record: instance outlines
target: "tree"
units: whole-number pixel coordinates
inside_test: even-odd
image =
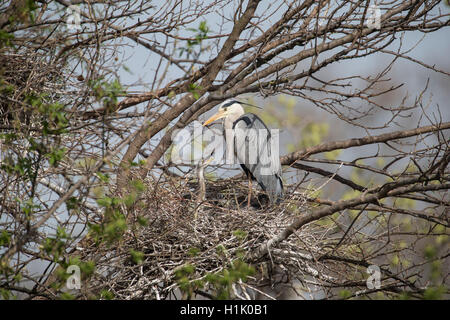
[[[449,161],[448,116],[434,101],[426,101],[426,94],[433,90],[427,81],[417,94],[407,94],[394,104],[385,103],[389,97],[398,97],[402,84],[390,80],[393,68],[404,59],[448,79],[449,73],[444,68],[413,57],[404,45],[409,34],[434,34],[449,25],[449,6],[442,0],[420,0],[385,2],[355,1],[186,1],[144,2],[112,1],[11,1],[0,6],[0,98],[0,288],[4,299],[15,295],[37,298],[134,298],[167,299],[180,297],[236,298],[281,297],[266,288],[275,287],[283,295],[292,287],[298,296],[311,295],[316,298],[441,298],[448,295],[448,259]],[[286,183],[286,199],[278,206],[255,205],[250,209],[243,206],[247,192],[241,174],[219,179],[230,167],[201,161],[178,163],[172,159],[177,131],[198,125],[204,114],[229,97],[249,98],[251,104],[261,104],[254,97],[279,97],[278,105],[255,111],[269,124],[283,124],[301,139],[290,139],[287,153],[281,156]],[[329,134],[329,124],[314,120],[301,128],[295,105],[310,104],[319,114],[329,114],[352,130],[363,129],[366,135],[337,140]],[[328,70],[339,64],[364,62],[377,55],[391,60],[369,75],[350,67],[350,75],[334,74]],[[131,70],[145,66],[145,79],[139,79]],[[149,57],[146,66],[140,58]]]

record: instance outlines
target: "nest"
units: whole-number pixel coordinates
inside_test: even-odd
[[[11,124],[15,120],[23,126],[24,124],[28,125],[39,121],[33,121],[33,110],[31,109],[32,97],[39,97],[48,103],[61,100],[61,96],[56,96],[56,92],[60,91],[62,84],[61,77],[62,67],[58,64],[48,63],[48,58],[38,52],[33,51],[15,52],[7,52],[11,50],[6,48],[0,51],[0,125],[6,126]]]
[[[217,298],[214,286],[207,281],[209,275],[220,275],[237,261],[246,262],[255,271],[243,282],[241,278],[232,286],[229,298],[280,298],[285,289],[274,292],[274,288],[281,285],[292,287],[294,282],[303,286],[312,278],[319,282],[328,277],[323,265],[314,259],[314,255],[320,253],[324,244],[325,228],[317,225],[308,225],[270,251],[268,255],[255,259],[252,255],[258,248],[290,224],[296,216],[309,209],[303,194],[295,194],[288,185],[285,200],[277,206],[260,205],[261,201],[254,202],[247,208],[247,181],[240,178],[206,182],[206,200],[198,201],[198,183],[180,178],[166,177],[165,182],[161,177],[147,182],[147,189],[142,198],[143,205],[128,212],[128,219],[145,218],[148,222],[147,226],[129,230],[118,245],[113,247],[92,245],[83,248],[83,260],[95,260],[97,273],[88,281],[87,289],[82,293],[86,298],[107,289],[116,299],[169,299],[205,297]],[[180,269],[190,266],[190,272],[183,281],[193,284],[203,282],[199,288],[192,284],[190,293],[180,289]],[[131,254],[134,250],[142,253],[141,262],[134,261]],[[265,196],[254,191],[256,199],[262,200]]]

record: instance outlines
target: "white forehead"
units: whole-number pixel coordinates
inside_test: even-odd
[[[232,112],[234,111],[238,111],[243,112],[243,108],[241,104],[238,101],[230,99],[225,101],[219,106],[219,109],[225,109]]]

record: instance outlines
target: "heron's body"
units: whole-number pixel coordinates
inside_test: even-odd
[[[231,155],[235,155],[239,163],[249,179],[256,180],[262,189],[268,194],[269,198],[272,203],[279,202],[283,196],[283,184],[281,178],[281,167],[278,154],[274,150],[273,137],[270,131],[261,119],[256,115],[252,113],[245,113],[240,103],[235,100],[227,100],[220,106],[217,114],[213,116],[204,123],[205,125],[221,118],[225,119],[223,123],[227,148],[226,152],[227,156]]]

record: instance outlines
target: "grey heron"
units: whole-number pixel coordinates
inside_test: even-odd
[[[281,167],[278,153],[273,146],[279,141],[274,141],[274,137],[263,121],[256,115],[252,113],[245,113],[241,103],[236,100],[230,99],[223,102],[219,107],[218,112],[203,123],[203,127],[219,119],[223,119],[223,124],[225,135],[227,156],[234,152],[234,153],[249,181],[248,207],[250,205],[251,191],[251,181],[256,180],[260,186],[267,194],[271,203],[278,203],[283,198],[283,187]]]

